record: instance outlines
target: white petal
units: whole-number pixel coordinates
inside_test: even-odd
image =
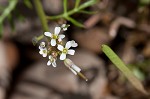
[[[81,70],[78,66],[74,65],[71,66],[75,71],[80,72]]]
[[[50,55],[49,58],[50,59],[53,57]]]
[[[61,28],[59,27],[55,27],[55,29],[54,34],[58,35],[60,32]]]
[[[76,75],[77,75],[76,70],[75,72],[72,68],[68,68]]]
[[[42,54],[43,54],[43,50],[40,50],[39,53]]]
[[[57,65],[55,61],[53,62],[52,63],[53,68],[54,67],[58,66]]]
[[[44,35],[50,37],[52,37],[52,33],[48,32],[44,32]]]
[[[70,49],[69,51],[68,49],[68,54],[73,55],[74,55],[75,51],[75,50]]]
[[[45,42],[41,42],[40,45],[45,46]]]
[[[47,53],[43,53],[43,57],[46,57],[47,55]]]
[[[63,51],[64,47],[62,45],[58,45],[57,49],[58,47],[58,50]]]
[[[66,29],[68,28],[63,28],[64,31],[68,30]]]
[[[40,45],[39,47],[40,51],[42,48]]]
[[[56,45],[56,39],[51,39],[51,45],[54,46]]]
[[[58,39],[61,39],[65,38],[65,35],[61,34],[63,35],[59,35]]]
[[[60,56],[60,60],[62,60],[66,59],[66,54],[64,53],[63,52]]]
[[[65,46],[65,48],[69,49],[71,47],[71,43],[72,42],[68,41]]]
[[[67,24],[62,24],[61,28],[62,27],[63,29],[66,25]]]
[[[77,47],[79,45],[73,40],[71,42],[70,40],[71,43],[72,48],[73,47]]]
[[[47,63],[48,67],[49,66],[51,65],[51,61],[49,60]]]
[[[73,43],[72,46],[73,47],[77,47],[79,45],[77,43]]]

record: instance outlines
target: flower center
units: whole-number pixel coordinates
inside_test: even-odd
[[[53,37],[51,38],[56,39],[59,37],[57,35],[53,34]]]
[[[43,53],[47,53],[47,50],[43,50]]]
[[[52,62],[54,62],[54,59],[52,58],[49,60]]]
[[[67,53],[68,49],[64,48],[63,51],[63,53]]]

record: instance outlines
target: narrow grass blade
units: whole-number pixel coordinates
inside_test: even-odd
[[[115,53],[110,47],[106,45],[102,45],[102,50],[111,61],[119,70],[123,73],[135,88],[145,94],[148,95],[147,91],[145,90],[141,82],[140,83],[140,79],[139,81],[136,77],[128,68],[123,62]]]

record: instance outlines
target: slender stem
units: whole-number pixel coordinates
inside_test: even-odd
[[[67,0],[65,0],[63,1],[64,13],[67,13]]]
[[[36,38],[38,42],[40,40],[44,37],[44,36],[45,35],[41,35]]]
[[[67,16],[73,15],[74,13],[78,12],[83,9],[85,9],[85,8],[90,6],[96,3],[97,0],[91,0],[83,4],[78,7],[71,10],[66,13],[60,14],[62,15],[54,16],[47,16],[47,19],[54,19],[65,18]],[[65,0],[64,1],[65,3]],[[65,6],[64,5],[64,7],[65,7]]]
[[[78,8],[79,5],[81,0],[76,0],[75,4],[75,8]]]
[[[61,15],[51,16],[46,16],[47,19],[53,20],[57,19],[62,18],[64,14],[59,14]]]
[[[48,22],[47,24],[46,16],[43,9],[41,2],[41,0],[33,0],[34,4],[35,4],[35,8],[39,17],[44,31],[50,31],[48,27]]]

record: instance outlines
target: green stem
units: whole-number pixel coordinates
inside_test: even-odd
[[[47,16],[47,19],[54,19],[65,18],[74,14],[77,12],[79,12],[79,11],[88,7],[96,3],[97,0],[91,0],[87,2],[86,2],[78,7],[73,9],[70,11],[69,11],[66,13],[61,14],[57,16]]]
[[[75,4],[75,8],[78,8],[79,5],[81,0],[76,0]]]
[[[48,27],[48,23],[46,19],[46,16],[43,9],[41,2],[41,0],[33,0],[34,4],[35,4],[35,8],[39,17],[44,31],[50,31]]]
[[[64,13],[67,13],[67,0],[65,0],[63,1]]]

